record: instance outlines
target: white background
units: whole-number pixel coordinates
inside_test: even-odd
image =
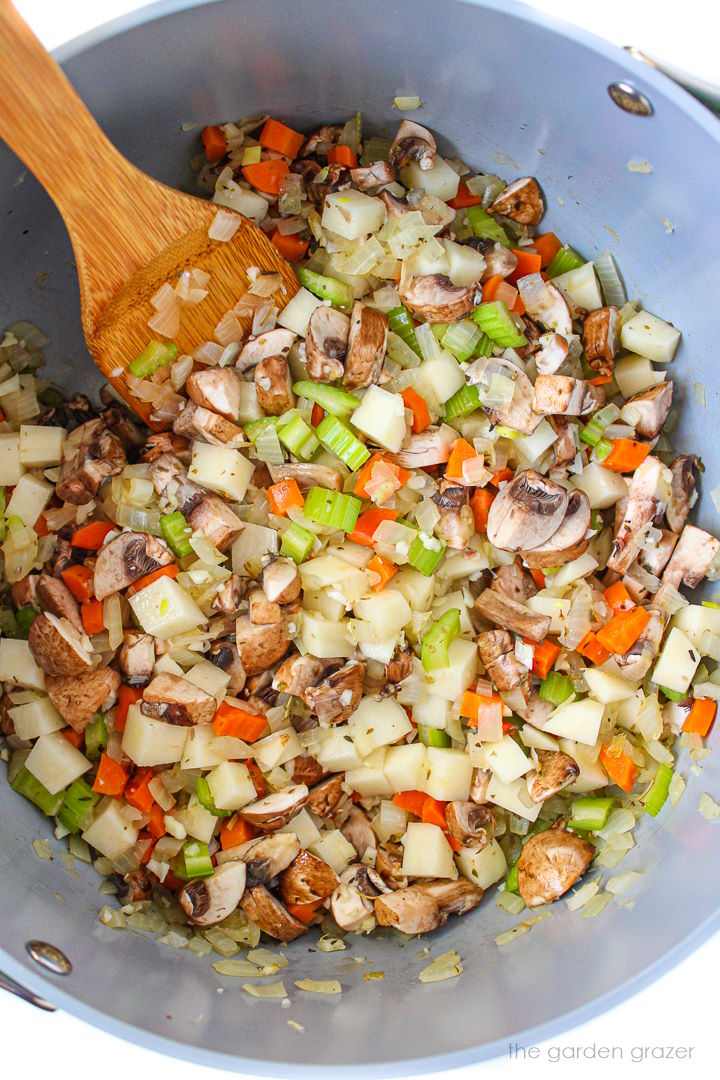
[[[538,1059],[524,1063],[505,1059],[449,1073],[436,1073],[431,1080],[468,1080],[481,1074],[483,1079],[532,1072],[533,1077],[582,1077],[587,1080],[602,1076],[652,1078],[680,1075],[681,1069],[697,1078],[718,1074],[713,1034],[717,1027],[717,973],[720,969],[720,934],[667,975],[629,1001],[593,1021],[540,1045]],[[3,1036],[3,1076],[23,1075],[32,1080],[42,1075],[64,1080],[92,1073],[104,1080],[126,1080],[133,1076],[171,1077],[175,1080],[217,1080],[223,1073],[178,1062],[168,1062],[157,1055],[107,1036],[64,1014],[44,1014],[6,994],[0,994],[0,1032]],[[683,0],[681,5],[660,0],[536,0],[530,5],[578,24],[622,46],[629,44],[720,86],[720,63],[717,52],[718,15],[715,0]],[[90,28],[142,5],[136,0],[16,0],[17,6],[48,48],[53,48]],[[690,1062],[651,1060],[635,1064],[633,1049],[643,1045],[656,1055],[665,1046],[694,1047]],[[592,1046],[621,1047],[622,1061],[567,1060],[575,1052],[592,1052]],[[548,957],[548,972],[560,959]]]

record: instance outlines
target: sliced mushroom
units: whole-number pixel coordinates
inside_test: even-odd
[[[48,612],[59,618],[65,618],[79,631],[83,630],[79,605],[63,580],[44,573],[38,576],[32,575],[35,581],[35,599],[43,611]]]
[[[579,557],[588,548],[589,538],[586,534],[590,528],[591,518],[591,509],[587,496],[581,491],[570,492],[566,513],[560,526],[545,544],[538,547],[521,551],[522,556],[530,567],[535,568],[563,565]]]
[[[491,543],[499,549],[513,551],[538,546],[546,542],[559,527],[565,516],[568,504],[568,494],[565,489],[531,469],[517,473],[499,492],[493,501],[488,514],[487,535]]]
[[[663,585],[672,584],[677,590],[681,583],[690,588],[695,588],[705,577],[720,549],[720,541],[703,530],[695,526],[686,523],[662,577]]]
[[[438,491],[431,497],[439,508],[439,517],[434,530],[436,536],[454,550],[464,550],[475,533],[475,525],[473,513],[469,505],[469,493],[467,487],[442,479],[439,484]]]
[[[449,802],[446,808],[446,822],[451,836],[460,843],[472,847],[476,850],[480,850],[492,842],[495,832],[496,822],[491,809],[484,805],[479,805],[473,801],[463,801],[458,800]]]
[[[129,872],[122,877],[119,873],[111,875],[111,880],[117,884],[117,891],[116,896],[119,903],[123,906],[130,903],[152,899],[152,884],[147,872],[142,866],[137,869]]]
[[[30,573],[20,580],[10,585],[10,594],[13,602],[16,608],[33,605],[38,606],[37,589],[40,575],[36,573]]]
[[[145,434],[143,429],[136,421],[131,412],[114,401],[105,408],[100,411],[99,415],[106,427],[120,442],[126,448],[133,448],[140,447],[145,441]],[[103,387],[100,391],[100,396],[103,400]]]
[[[305,754],[296,756],[291,762],[292,770],[292,778],[296,784],[306,784],[310,789],[324,779],[328,774],[314,757],[310,755]]]
[[[362,860],[369,849],[376,849],[378,841],[367,816],[360,806],[353,805],[350,809],[348,816],[341,826],[340,830],[345,838],[355,849],[358,859]]]
[[[548,420],[558,437],[553,446],[554,456],[554,467],[559,468],[565,467],[575,460],[577,453],[574,432],[575,428],[565,416],[550,416]]]
[[[56,486],[56,496],[74,505],[86,504],[95,496],[102,482],[109,477],[119,475],[127,463],[126,453],[120,441],[107,428],[101,420],[94,419],[80,425],[66,437],[63,448],[63,457]]]
[[[285,659],[278,668],[273,677],[272,685],[275,690],[298,697],[302,697],[307,689],[317,683],[322,677],[328,666],[328,661],[306,654],[294,653]]]
[[[325,780],[309,789],[306,805],[308,811],[321,817],[326,818],[331,816],[343,797],[344,793],[342,785],[345,779],[345,773],[337,773],[331,775]]]
[[[174,559],[173,555],[165,541],[148,534],[133,532],[124,532],[100,548],[95,566],[93,584],[96,599],[101,600],[124,589],[142,577],[172,563]]]
[[[474,309],[477,289],[473,287],[455,286],[448,276],[441,274],[414,277],[409,284],[400,286],[400,299],[409,310],[428,323],[455,322]]]
[[[518,261],[517,255],[510,249],[497,242],[483,245],[482,252],[487,263],[481,279],[483,282],[494,276],[499,275],[504,278],[509,276],[516,269]]]
[[[388,159],[390,164],[398,168],[402,168],[412,160],[417,161],[420,168],[424,171],[431,169],[434,165],[437,149],[435,139],[429,130],[419,124],[410,120],[402,120],[389,152]]]
[[[206,539],[221,551],[225,551],[245,527],[243,522],[220,497],[212,494],[200,493],[199,497],[188,504],[184,504],[181,509],[192,529],[202,532]]]
[[[249,919],[253,922],[264,932],[277,940],[288,942],[293,941],[307,931],[307,927],[288,912],[284,905],[276,898],[262,885],[258,885],[246,888],[241,901],[241,905]]]
[[[636,435],[644,439],[652,440],[658,436],[667,419],[672,402],[674,385],[672,381],[666,381],[649,388],[635,395],[627,400],[623,409],[623,416],[628,415],[628,422],[635,427]]]
[[[340,883],[356,888],[363,897],[374,898],[379,895],[385,894],[390,891],[380,875],[375,869],[360,862],[356,862],[347,866],[340,876]]]
[[[373,914],[373,902],[367,897],[363,896],[355,886],[341,883],[333,893],[331,899],[331,913],[338,926],[345,931],[352,932],[360,930],[366,922]]]
[[[409,677],[413,670],[413,664],[415,655],[411,647],[408,646],[402,650],[387,663],[385,670],[385,676],[388,683],[395,687]]]
[[[241,407],[240,380],[233,370],[226,368],[210,368],[193,371],[186,379],[185,388],[188,396],[195,404],[222,416],[236,424]]]
[[[622,655],[615,654],[614,661],[621,670],[624,677],[630,682],[640,682],[647,675],[659,650],[665,627],[664,621],[657,611],[649,610],[650,619],[641,634],[628,652]]]
[[[189,442],[171,432],[166,431],[149,435],[145,441],[140,451],[139,460],[146,463],[153,463],[167,455],[177,459],[177,454],[187,454]]]
[[[278,557],[271,560],[263,569],[261,577],[262,588],[268,600],[280,604],[287,604],[299,598],[302,584],[300,574],[294,561],[289,558]]]
[[[515,695],[511,705],[513,712],[537,729],[542,730],[549,719],[555,708],[552,703],[541,699],[537,690],[532,690],[526,701],[522,701],[519,695]],[[500,695],[506,699],[509,695]]]
[[[548,375],[538,374],[535,385],[533,407],[535,412],[544,415],[582,416],[596,410],[605,400],[603,388],[590,385],[586,380],[560,375]]]
[[[650,523],[669,501],[671,473],[658,458],[649,455],[638,467],[632,477],[628,491],[628,500],[624,518],[615,538],[612,552],[607,564],[609,569],[621,575],[625,573],[638,554],[638,549],[634,542],[634,538],[642,527]]]
[[[238,695],[245,687],[246,676],[237,647],[234,643],[225,641],[211,643],[208,655],[210,662],[224,671],[231,677],[227,687],[229,693]]]
[[[344,368],[343,385],[352,388],[366,387],[377,381],[385,356],[388,332],[388,319],[385,313],[370,307],[358,300],[354,303],[350,320],[350,327]]]
[[[620,325],[618,309],[608,305],[589,312],[584,318],[582,337],[585,357],[589,365],[601,376],[611,376],[614,369],[614,361],[620,346]]]
[[[278,889],[281,898],[285,904],[305,904],[327,899],[339,885],[338,875],[325,861],[304,850],[299,853],[295,859],[279,876]]]
[[[375,868],[387,886],[392,890],[402,889],[408,886],[408,878],[402,873],[403,850],[400,844],[384,841],[378,845],[376,857]]]
[[[535,802],[543,802],[572,783],[579,776],[580,770],[578,764],[569,754],[559,751],[537,750],[537,772],[529,774],[528,783],[528,791],[531,799]]]
[[[279,356],[286,357],[295,340],[295,334],[289,330],[280,327],[248,340],[239,356],[235,366],[236,370],[243,372],[255,366],[260,362],[269,358]]]
[[[248,599],[248,608],[251,621],[257,625],[263,625],[282,622],[284,616],[281,606],[275,602],[269,601],[261,588],[257,588],[250,591]]]
[[[290,785],[245,806],[239,812],[240,816],[245,820],[263,831],[272,832],[287,824],[293,816],[301,810],[307,801],[309,792],[305,785]]]
[[[343,485],[343,476],[340,471],[320,464],[287,462],[281,465],[270,465],[269,469],[273,482],[284,479],[295,479],[301,492],[307,492],[311,486],[325,487],[335,491],[342,491]]]
[[[476,599],[475,608],[486,620],[520,635],[524,637],[528,637],[537,642],[542,641],[547,634],[551,621],[550,617],[538,614],[500,594],[492,588],[487,588]]]
[[[514,652],[514,643],[506,629],[500,629],[481,632],[477,637],[477,641],[480,658],[490,678],[499,691],[507,692],[527,683],[529,672],[527,668],[519,663]]]
[[[407,203],[406,199],[400,199],[387,190],[383,190],[379,196],[386,205],[388,216],[390,219],[404,216],[409,213],[413,212],[413,208]]]
[[[338,724],[348,719],[356,709],[362,696],[366,668],[366,664],[363,660],[350,659],[338,670],[329,675],[318,684],[307,688],[303,696],[304,701],[323,723]]]
[[[343,362],[348,348],[348,339],[350,331],[350,320],[349,316],[334,308],[322,305],[313,311],[309,321],[306,339],[306,362],[308,377],[314,381],[325,383],[342,379],[344,372]]]
[[[486,382],[488,369],[494,373],[500,367],[504,375],[514,382],[513,396],[508,405],[501,409],[486,406],[485,411],[492,424],[501,424],[514,429],[522,434],[531,434],[543,420],[534,409],[534,397],[533,384],[522,369],[510,361],[502,357],[485,358],[481,357],[473,363],[466,373],[469,384]]]
[[[523,177],[506,186],[496,198],[489,208],[490,213],[501,214],[523,225],[537,225],[540,221],[545,210],[541,188],[534,177]]]
[[[245,891],[246,877],[246,868],[244,863],[239,861],[231,861],[217,868],[210,877],[188,883],[178,894],[179,905],[195,925],[208,926],[221,922],[237,909]]]
[[[260,361],[255,368],[254,377],[258,403],[266,416],[281,416],[295,405],[296,398],[292,389],[292,379],[287,361],[284,356],[272,356]]]
[[[538,588],[528,570],[523,567],[518,561],[511,564],[499,566],[495,572],[494,588],[503,595],[518,603],[522,603],[538,593]]]
[[[424,433],[412,435],[403,449],[395,454],[389,455],[390,460],[407,468],[421,469],[432,465],[444,463],[448,461],[454,439],[450,438],[445,428],[428,428]]]
[[[238,575],[232,574],[218,589],[217,593],[211,604],[212,610],[222,612],[228,615],[236,615],[246,591],[246,583]]]
[[[379,925],[393,926],[401,932],[411,934],[431,932],[441,926],[450,914],[462,914],[478,905],[482,898],[483,890],[467,881],[462,879],[452,882],[437,882],[416,884],[377,898],[375,902],[375,914]]]
[[[322,156],[326,156],[329,149],[333,146],[337,144],[343,129],[343,125],[339,124],[322,126],[307,137],[300,150],[300,158],[304,158],[311,154],[317,154]]]
[[[480,902],[483,896],[484,890],[480,887],[461,877],[455,881],[437,880],[417,883],[414,887],[433,898],[438,904],[442,913],[445,917],[450,914],[461,915],[466,913],[476,907]]]
[[[217,710],[216,698],[186,679],[169,673],[163,672],[155,677],[144,689],[140,708],[143,713],[152,717],[160,718],[168,723],[180,726],[189,726],[211,723]]]
[[[519,278],[517,286],[528,315],[549,330],[555,331],[569,340],[572,333],[572,321],[569,307],[565,298],[558,288],[550,282],[545,282],[538,272]]]
[[[666,509],[666,520],[673,533],[680,533],[685,523],[690,510],[694,504],[696,497],[695,493],[696,483],[693,470],[698,459],[693,455],[679,455],[671,464],[671,496]]]
[[[95,713],[99,711],[102,705],[116,693],[121,681],[119,673],[111,668],[100,666],[90,671],[86,670],[78,674],[58,676],[48,675],[46,679],[46,689],[48,696],[57,710],[70,726],[77,732],[83,731]]]
[[[569,347],[567,339],[558,333],[549,332],[540,337],[539,342],[540,347],[535,356],[536,370],[543,375],[554,375],[566,360],[568,355]]]
[[[245,444],[245,438],[242,429],[219,414],[207,409],[188,402],[173,424],[173,431],[178,435],[192,440],[199,437],[214,446],[227,446],[231,448],[237,448]]]
[[[351,170],[352,184],[361,191],[368,191],[381,186],[393,183],[395,176],[394,170],[389,162],[378,161],[364,167],[359,167]]]
[[[79,675],[90,667],[92,659],[83,642],[83,635],[66,619],[60,619],[49,613],[42,613],[35,618],[30,627],[28,637],[29,648],[38,666],[49,675],[57,676],[68,675]]]
[[[554,901],[566,893],[586,871],[595,855],[595,849],[591,843],[558,826],[530,837],[525,844],[518,860],[518,886],[520,894],[526,905],[530,908]]]
[[[252,675],[270,668],[285,655],[290,644],[287,621],[263,625],[254,624],[247,616],[240,616],[236,622],[236,643],[243,667],[247,675]]]
[[[263,885],[275,878],[289,867],[302,851],[297,835],[291,832],[276,832],[253,839],[240,846],[239,853],[247,868],[247,886]]]
[[[124,631],[123,642],[118,653],[118,664],[126,682],[131,685],[142,685],[149,681],[152,675],[155,662],[155,640],[151,635],[138,631]]]
[[[470,800],[479,805],[484,805],[486,802],[486,796],[491,776],[490,770],[482,769],[474,767],[472,772],[469,796]]]
[[[638,562],[650,573],[659,577],[665,568],[677,543],[679,533],[666,529],[660,529],[661,536],[656,545],[650,549],[640,551]],[[683,527],[681,523],[677,532]],[[632,571],[632,566],[628,572]]]

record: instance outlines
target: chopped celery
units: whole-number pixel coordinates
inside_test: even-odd
[[[183,514],[179,510],[160,517],[160,527],[164,538],[175,555],[179,558],[183,558],[191,554],[193,550],[188,538],[192,533],[192,529],[188,524]]]
[[[388,161],[392,140],[382,137],[372,136],[364,145],[363,152],[359,159],[360,166],[367,166],[379,161]]]
[[[12,789],[22,795],[30,801],[48,816],[53,816],[57,813],[63,798],[63,792],[52,794],[23,766],[11,782]]]
[[[296,269],[297,276],[302,286],[310,292],[321,299],[328,299],[334,307],[348,309],[352,307],[353,299],[350,286],[341,281],[315,272],[304,267]]]
[[[343,530],[348,533],[352,532],[355,527],[361,508],[361,500],[351,495],[347,495],[320,487],[312,486],[305,497],[304,512],[305,517],[320,524]]]
[[[570,246],[563,246],[556,254],[546,268],[546,272],[551,279],[578,268],[586,263],[586,260]]]
[[[588,423],[580,430],[580,439],[588,445],[595,447],[600,442],[607,427],[615,421],[619,415],[620,411],[616,404],[609,404],[595,412]]]
[[[672,690],[664,686],[660,685],[659,688],[666,697],[672,702],[679,703],[687,699],[688,695],[688,691],[682,692]]]
[[[85,740],[85,754],[90,760],[94,761],[99,759],[102,751],[107,747],[107,727],[103,713],[96,713],[87,725],[84,732]]]
[[[448,421],[466,416],[478,408],[481,404],[479,388],[474,384],[462,387],[445,402],[443,417]]]
[[[208,782],[204,777],[199,776],[196,780],[196,795],[199,802],[203,808],[207,810],[216,817],[230,817],[235,811],[218,809],[213,799]]]
[[[503,227],[485,210],[478,205],[465,208],[466,219],[472,228],[474,236],[485,238],[501,244],[511,249],[512,245]]]
[[[552,704],[556,707],[560,705],[570,697],[574,691],[573,682],[569,677],[553,670],[548,675],[542,682],[539,689],[539,694],[540,698]]]
[[[27,640],[30,627],[39,613],[34,607],[28,605],[19,609],[16,614],[16,619],[20,637]]]
[[[518,860],[517,860],[510,869],[507,875],[504,887],[506,891],[516,894],[519,894],[518,876]]]
[[[613,449],[613,442],[602,437],[597,444],[594,451],[594,459],[599,463],[601,463],[609,457]]]
[[[410,546],[408,553],[408,564],[426,576],[432,575],[443,556],[446,549],[446,545],[434,537],[426,537],[422,534],[418,534]]]
[[[504,302],[495,300],[488,303],[482,303],[474,310],[472,317],[478,326],[497,344],[504,348],[511,347],[519,347],[527,344],[527,339],[518,327],[518,323],[508,309]]]
[[[291,419],[289,423],[278,429],[279,440],[283,443],[292,454],[304,461],[310,461],[319,450],[319,442],[311,427],[298,414]]]
[[[441,343],[443,337],[450,328],[451,324],[447,323],[436,323],[431,325],[431,330],[435,338]]]
[[[602,530],[604,524],[601,512],[597,510],[593,510],[591,513],[591,521],[590,526],[591,530],[596,531],[596,532]]]
[[[391,310],[387,313],[389,329],[402,339],[418,356],[422,356],[415,332],[415,323],[407,308],[400,306]]]
[[[474,357],[488,357],[493,355],[493,342],[487,333],[483,332],[480,339],[477,344],[474,353]]]
[[[674,770],[664,763],[659,763],[657,770],[651,786],[642,797],[642,802],[647,813],[654,817],[658,814],[668,797],[670,784],[674,775]]]
[[[357,471],[370,458],[370,453],[367,448],[349,429],[339,418],[330,415],[326,415],[316,429],[316,434],[322,446],[336,455],[353,471]]]
[[[439,729],[422,725],[418,725],[418,738],[423,745],[430,747],[448,748],[452,746],[452,740],[446,731]]]
[[[180,880],[186,881],[209,876],[213,874],[213,867],[207,843],[196,840],[185,842],[178,858],[178,864],[175,873]]]
[[[469,319],[464,319],[449,326],[441,338],[442,345],[455,356],[458,361],[463,362],[468,360],[475,354],[475,350],[483,335],[479,327]]]
[[[130,372],[137,378],[143,378],[149,376],[162,367],[174,360],[178,352],[177,346],[170,342],[163,343],[153,339],[138,356],[133,359],[129,365]]]
[[[448,667],[449,662],[448,653],[449,644],[460,634],[460,610],[456,608],[450,608],[440,617],[422,639],[421,660],[423,668],[428,672],[438,669]]]
[[[278,428],[280,417],[263,417],[257,420],[251,421],[244,425],[243,430],[245,435],[250,442],[254,444],[262,433],[270,427]]]
[[[63,406],[65,402],[65,397],[58,389],[52,386],[46,387],[37,394],[37,398],[39,402],[47,407],[57,409]]]
[[[609,797],[583,797],[572,802],[570,809],[570,819],[568,823],[569,827],[576,830],[597,831],[605,826],[615,801]]]
[[[293,522],[283,534],[280,551],[281,555],[290,557],[298,564],[303,562],[311,552],[314,544],[314,538],[312,533]]]
[[[360,404],[360,399],[346,391],[340,388],[317,383],[307,379],[296,382],[293,387],[295,394],[320,405],[326,412],[336,416],[345,417],[350,416]]]
[[[88,816],[100,798],[100,795],[92,791],[91,787],[83,779],[77,779],[69,786],[65,792],[57,815],[59,822],[73,834],[80,832],[85,827]]]

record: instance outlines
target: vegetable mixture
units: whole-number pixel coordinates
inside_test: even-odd
[[[633,845],[632,827],[683,794],[674,759],[682,746],[701,757],[720,697],[720,606],[680,595],[716,573],[719,541],[686,520],[696,498],[697,457],[670,449],[673,383],[667,376],[681,333],[630,299],[610,254],[587,260],[541,224],[546,201],[534,177],[505,181],[439,155],[432,132],[406,118],[393,139],[364,138],[359,117],[303,135],[271,117],[205,128],[198,181],[221,208],[209,235],[219,243],[232,238],[242,213],[257,222],[296,269],[301,288],[280,311],[270,300],[279,279],[255,266],[237,286],[237,304],[190,357],[172,343],[187,305],[202,304],[214,282],[191,267],[155,295],[146,349],[130,363],[130,387],[168,430],[149,434],[106,387],[99,412],[82,395],[68,400],[39,375],[45,337],[27,322],[10,326],[0,347],[0,486],[6,599],[0,617],[0,713],[10,785],[48,816],[72,853],[94,863],[133,912],[159,904],[168,922],[226,929],[232,941],[294,940],[316,923],[335,935],[387,926],[415,935],[473,909],[495,883],[521,908],[545,905],[566,893],[593,866],[615,868]]]

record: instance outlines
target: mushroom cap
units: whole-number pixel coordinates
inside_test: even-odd
[[[274,831],[287,824],[290,820],[307,802],[309,791],[306,785],[296,785],[288,786],[243,807],[239,812],[242,818],[264,831]]]
[[[568,357],[569,346],[567,339],[560,334],[551,331],[539,337],[540,349],[535,355],[536,370],[541,374],[548,375],[556,373]]]
[[[247,678],[236,646],[232,641],[222,641],[211,643],[208,660],[231,676],[227,691],[238,694],[243,690]]]
[[[127,463],[125,450],[121,442],[111,433],[101,419],[92,419],[80,425],[66,437],[63,448],[63,459],[56,484],[56,493],[59,498],[74,505],[82,505],[90,501],[97,492],[101,483],[106,477],[118,475]]]
[[[59,618],[66,618],[77,630],[82,632],[83,628],[79,605],[63,580],[42,572],[39,576],[32,575],[35,579],[35,598],[43,610],[52,614]]]
[[[358,300],[353,305],[344,369],[343,384],[351,388],[365,387],[377,381],[385,355],[388,332],[388,319],[385,313],[370,307]]]
[[[241,846],[241,856],[247,867],[247,886],[264,884],[280,874],[289,867],[301,851],[300,843],[296,834],[289,832],[276,832],[252,840]]]
[[[545,544],[531,549],[521,551],[522,556],[530,567],[537,568],[549,566],[559,566],[578,558],[588,547],[589,539],[586,535],[590,527],[591,519],[591,510],[589,501],[584,492],[576,491],[569,494],[566,512],[561,524]]]
[[[483,897],[484,890],[480,887],[461,877],[454,881],[438,880],[417,883],[413,888],[433,898],[440,908],[441,914],[445,915],[452,914],[461,915],[477,906]]]
[[[164,540],[146,534],[134,532],[123,532],[100,548],[95,565],[93,584],[96,599],[101,600],[124,589],[144,576],[174,562],[174,556]]]
[[[245,444],[243,429],[219,414],[188,401],[173,424],[173,432],[189,439],[193,439],[198,436],[212,445],[236,448]]]
[[[210,877],[188,883],[177,896],[180,905],[193,923],[203,926],[213,925],[227,918],[237,907],[244,893],[246,881],[246,867],[243,861],[230,861],[217,868]]]
[[[475,849],[487,846],[493,839],[495,828],[495,821],[491,808],[485,805],[479,805],[472,801],[465,801],[458,800],[449,802],[446,811],[446,819],[450,835],[462,844],[472,845]]]
[[[303,694],[303,699],[313,712],[323,721],[334,725],[344,722],[355,712],[362,696],[367,665],[365,661],[351,659],[336,671],[329,675],[316,685],[308,687]]]
[[[549,330],[555,331],[569,340],[572,334],[572,320],[567,300],[558,288],[550,282],[545,282],[539,273],[534,273],[518,279],[518,289],[529,316]]]
[[[625,403],[629,414],[630,408],[638,415],[634,423],[636,435],[644,439],[655,439],[660,432],[668,417],[673,398],[674,383],[668,380],[651,387],[629,398]],[[695,456],[689,455],[691,462],[696,460]]]
[[[375,161],[368,166],[351,169],[352,184],[361,191],[367,191],[379,186],[392,183],[395,178],[394,170],[388,161]]]
[[[217,710],[217,703],[215,698],[190,681],[166,672],[161,672],[144,688],[142,701],[140,705],[141,711],[151,716],[158,716],[169,723],[181,726],[192,726],[198,724],[211,724]]]
[[[287,361],[283,355],[276,355],[262,359],[255,367],[254,379],[258,403],[266,416],[281,416],[295,405],[296,398],[292,389],[292,382]]]
[[[509,184],[497,197],[489,208],[491,213],[501,214],[525,225],[538,225],[544,213],[544,204],[541,188],[534,177],[523,177]]]
[[[207,493],[199,492],[200,497],[193,501],[188,510],[185,504],[181,509],[191,527],[202,532],[208,541],[221,551],[225,551],[244,528],[244,523],[219,496]]]
[[[232,422],[237,422],[241,404],[240,395],[240,380],[233,370],[226,368],[211,368],[193,371],[186,379],[185,388],[190,399],[197,405],[219,414]]]
[[[378,841],[366,813],[358,806],[352,805],[347,818],[340,828],[341,833],[355,849],[358,858],[362,860],[367,850],[376,848]]]
[[[380,875],[387,886],[392,890],[402,889],[408,886],[408,878],[402,872],[403,849],[399,844],[389,841],[384,841],[379,844],[377,849],[375,869]]]
[[[244,372],[266,358],[276,356],[286,356],[295,340],[295,335],[292,331],[282,328],[276,328],[248,340],[243,348],[235,365],[237,371]]]
[[[538,766],[538,773],[529,773],[528,786],[529,795],[534,802],[542,802],[574,782],[579,775],[580,770],[576,761],[567,752],[540,750],[537,752]]]
[[[554,374],[550,375],[539,374],[535,383],[533,409],[537,414],[550,415],[581,416],[593,411],[605,402],[604,388],[593,386],[585,380],[563,375]]]
[[[284,905],[263,886],[259,885],[246,888],[241,901],[241,905],[247,916],[264,932],[275,939],[287,942],[293,941],[307,931],[307,927],[288,912]]]
[[[266,624],[255,624],[246,616],[240,616],[236,621],[236,644],[244,670],[248,676],[262,672],[271,667],[285,655],[290,644],[286,619],[281,622]]]
[[[121,681],[121,675],[112,668],[100,666],[90,670],[85,670],[75,675],[55,676],[47,675],[46,680],[46,691],[54,706],[71,727],[77,732],[82,732],[94,715],[108,698],[117,691]]]
[[[666,509],[666,517],[668,525],[671,531],[679,534],[687,518],[691,505],[691,501],[696,487],[696,483],[693,470],[697,462],[696,455],[680,455],[674,459],[670,466],[672,475],[671,488],[671,497]]]
[[[302,697],[306,690],[320,679],[327,668],[327,661],[320,659],[309,654],[294,653],[285,659],[276,670],[273,677],[272,685],[275,690],[295,696]]]
[[[305,344],[306,348],[306,364],[309,378],[319,382],[335,381],[342,378],[344,373],[343,361],[347,352],[350,329],[350,316],[334,308],[322,305],[313,311],[309,321]]]
[[[529,571],[517,562],[496,567],[493,587],[507,597],[519,603],[525,602],[539,591]]]
[[[413,121],[404,119],[401,123],[389,151],[388,160],[391,165],[400,168],[404,166],[411,160],[416,160],[420,168],[424,171],[431,169],[434,165],[437,149],[435,139],[428,129]]]
[[[333,893],[331,899],[331,912],[335,921],[340,928],[350,932],[359,930],[363,924],[373,913],[373,904],[371,900],[361,894],[354,885],[341,883]]]
[[[53,676],[78,675],[87,670],[91,664],[91,657],[83,642],[83,635],[66,619],[60,619],[50,613],[42,613],[33,620],[28,633],[28,645],[38,666],[48,674]]]
[[[295,783],[300,784],[305,784],[310,788],[324,779],[328,774],[314,757],[308,754],[302,754],[295,757],[292,761],[292,776]]]
[[[559,527],[566,513],[569,497],[565,489],[532,469],[528,469],[517,473],[500,491],[490,506],[487,524],[487,536],[491,543],[502,550],[513,551],[538,547],[547,541]]]
[[[429,323],[455,322],[474,309],[476,288],[454,285],[448,276],[440,274],[416,276],[410,283],[400,288],[400,298],[406,307]]]
[[[296,564],[291,558],[279,557],[271,559],[263,568],[260,580],[263,591],[269,601],[281,604],[292,602],[299,597],[302,587],[302,580]]]
[[[403,889],[399,889],[377,897],[375,901],[375,916],[379,925],[393,927],[406,934],[419,934],[434,931],[446,921],[446,916],[442,914],[438,903],[432,896],[420,890],[417,886],[413,885]]]
[[[280,874],[278,885],[280,896],[285,904],[304,904],[327,899],[339,885],[338,875],[325,861],[303,849],[292,863]]]
[[[611,375],[614,368],[614,359],[620,345],[620,326],[618,308],[607,306],[588,312],[584,320],[582,334],[583,348],[587,362],[601,376]]]
[[[543,640],[550,628],[551,618],[532,611],[526,607],[511,600],[491,588],[487,588],[476,598],[475,608],[485,619],[507,629],[538,642]]]
[[[406,446],[397,453],[388,455],[389,460],[395,463],[411,469],[444,463],[448,461],[452,445],[444,429],[440,428],[429,428],[424,432],[411,436]]]
[[[520,894],[526,905],[531,908],[556,900],[570,889],[587,869],[595,855],[595,849],[591,843],[562,828],[554,827],[543,832],[531,836],[524,846],[518,861],[518,886]]]
[[[342,798],[345,793],[342,787],[345,777],[345,773],[336,773],[330,775],[324,780],[310,788],[306,804],[309,811],[321,817],[329,817]]]

